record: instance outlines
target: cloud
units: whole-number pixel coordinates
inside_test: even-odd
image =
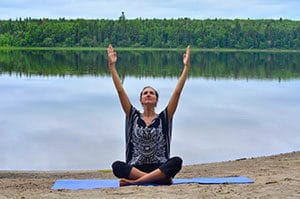
[[[99,18],[110,19],[117,19],[124,10],[127,19],[144,18],[175,18],[187,17],[200,19],[213,18],[272,18],[279,18],[300,19],[300,15],[298,11],[300,8],[300,2],[295,0],[282,1],[276,0],[251,0],[247,1],[241,0],[175,0],[166,1],[154,0],[153,1],[147,0],[143,1],[137,0],[88,0],[84,1],[78,0],[54,0],[50,1],[34,0],[6,0],[0,2],[0,19],[19,18],[31,17],[32,18],[59,18],[63,17],[67,18],[84,18],[95,19]]]

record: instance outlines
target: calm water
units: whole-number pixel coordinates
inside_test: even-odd
[[[117,159],[123,160],[125,155],[124,115],[107,69],[106,56],[105,52],[19,51],[0,51],[0,170],[53,170],[76,169],[103,169],[110,168],[110,163]],[[236,53],[193,53],[190,77],[187,81],[177,110],[175,114],[171,151],[172,155],[182,156],[185,164],[202,163],[273,154],[300,150],[300,54]],[[118,69],[126,90],[133,104],[141,109],[138,98],[140,90],[146,85],[151,85],[159,90],[160,96],[157,112],[164,108],[177,82],[177,78],[182,69],[182,52],[118,52]]]

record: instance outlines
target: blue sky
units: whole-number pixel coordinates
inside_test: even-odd
[[[42,0],[0,0],[0,19],[11,19],[31,17],[32,18],[53,18],[55,19],[63,17],[67,19],[85,18],[90,19],[118,19],[122,11],[125,12],[126,18],[130,19],[141,18],[145,19],[160,18],[178,18],[187,17],[196,19],[219,18],[236,19],[234,18],[247,19],[247,18],[254,19],[277,19],[281,18],[286,19],[300,20],[300,0],[50,0],[46,1]]]

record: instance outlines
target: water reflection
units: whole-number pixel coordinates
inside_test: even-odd
[[[106,67],[98,63],[105,63],[104,53],[88,52],[79,55],[77,63],[72,56],[78,52],[63,52],[67,55],[57,55],[50,53],[48,60],[53,63],[46,63],[40,52],[26,52],[36,54],[34,59],[26,58],[18,52],[13,52],[24,57],[19,59],[32,64],[26,65],[19,61],[6,62],[1,57],[0,94],[0,151],[0,169],[27,169],[32,170],[75,169],[104,169],[110,167],[110,163],[117,159],[124,159],[124,116]],[[213,54],[210,59],[200,53],[193,60],[193,71],[185,86],[178,109],[175,114],[171,151],[172,155],[182,155],[185,164],[189,164],[219,161],[300,150],[300,126],[298,122],[300,114],[300,95],[299,66],[295,62],[298,58],[294,54],[271,57],[272,63],[282,63],[268,68],[269,72],[261,67],[270,55],[260,54],[253,60],[266,60],[252,63],[248,60],[250,55],[241,54],[242,57]],[[152,85],[161,93],[157,111],[163,110],[177,81],[177,76],[181,71],[181,52],[163,53],[156,58],[141,53],[131,57],[128,52],[119,52],[119,64],[124,81],[124,86],[134,105],[141,109],[139,102],[139,91],[146,85]],[[239,68],[231,62],[235,60],[246,60]],[[290,80],[278,83],[278,74]],[[10,75],[6,73],[22,74],[22,76]],[[281,67],[289,69],[280,73]],[[11,69],[8,68],[8,63],[13,64]],[[75,70],[73,63],[79,64]],[[216,57],[223,58],[217,62]],[[58,77],[64,74],[64,78]]]
[[[192,66],[190,74],[191,77],[220,78],[249,79],[278,79],[279,81],[283,79],[299,79],[300,75],[300,53],[256,53],[234,52],[192,52],[191,62]],[[59,76],[72,75],[80,76],[84,75],[107,76],[109,72],[107,67],[106,52],[102,51],[0,51],[0,74],[15,74],[29,76],[34,75],[51,76],[55,75]],[[130,52],[121,50],[118,54],[118,59],[119,72],[122,77],[128,76],[143,77],[174,77],[179,75],[181,71],[182,59],[182,52],[176,51],[148,51],[144,52],[136,51]]]

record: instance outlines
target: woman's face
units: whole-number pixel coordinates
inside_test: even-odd
[[[157,100],[158,100],[156,95],[156,91],[152,88],[150,87],[146,87],[142,92],[141,94],[140,101],[143,106],[146,105],[151,105],[156,106],[157,104]]]

